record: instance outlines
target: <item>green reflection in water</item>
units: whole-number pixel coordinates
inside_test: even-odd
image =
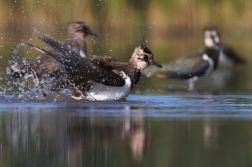
[[[47,110],[23,108],[21,112],[8,111],[0,113],[0,166],[6,167],[15,166],[120,166],[200,166],[251,166],[251,120],[246,120],[213,118],[209,119],[170,119],[131,117],[117,117],[109,118],[70,116],[71,109],[65,108]],[[213,24],[218,26],[223,34],[224,41],[232,46],[248,60],[248,65],[244,67],[238,67],[232,70],[232,77],[228,77],[228,86],[224,85],[217,93],[227,92],[232,93],[243,92],[252,93],[251,58],[251,29],[252,1],[244,0],[239,1],[233,0],[217,0],[165,1],[161,0],[143,1],[124,0],[118,1],[112,0],[102,1],[82,0],[71,1],[41,0],[15,1],[1,0],[0,23],[0,58],[1,86],[5,85],[14,86],[7,81],[13,82],[5,73],[6,66],[10,65],[9,60],[14,60],[21,64],[25,58],[28,62],[33,60],[40,54],[28,48],[16,47],[23,42],[29,42],[46,47],[37,37],[47,34],[61,41],[66,40],[66,25],[67,21],[81,20],[86,21],[99,36],[98,38],[88,38],[88,49],[90,54],[102,54],[107,53],[112,55],[119,61],[127,60],[135,47],[139,45],[142,37],[146,34],[147,45],[153,52],[157,61],[167,63],[202,46],[202,27],[208,24]],[[166,81],[150,78],[144,78],[132,93],[174,93],[173,88],[179,84],[184,87],[183,83],[174,81]],[[250,102],[243,99],[238,99],[230,101],[238,104]],[[212,88],[212,80],[206,80],[203,85],[207,84]],[[16,92],[17,88],[8,92]]]
[[[177,119],[138,117],[111,117],[107,116],[103,117],[92,117],[70,116],[71,111],[64,109],[53,109],[49,112],[30,110],[23,112],[2,112],[0,118],[1,122],[0,139],[0,165],[5,167],[16,166],[24,167],[37,166],[124,166],[184,166],[202,167],[201,166],[251,166],[251,129],[252,125],[250,120],[212,118],[194,119]]]

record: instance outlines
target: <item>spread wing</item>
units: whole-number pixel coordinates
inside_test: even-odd
[[[64,65],[65,69],[69,72],[71,76],[77,76],[79,82],[83,76],[84,79],[88,78],[96,82],[109,86],[117,86],[119,87],[124,86],[125,82],[120,76],[116,74],[111,71],[103,69],[93,65],[87,58],[82,58],[72,50],[61,43],[49,37],[40,37],[40,39],[49,45],[59,53],[53,52],[51,52],[33,45],[29,44],[29,45],[42,52],[47,54],[56,60],[63,65]],[[82,82],[86,82],[86,79],[85,81]]]
[[[202,57],[202,53],[195,53],[195,54],[183,57],[172,63],[165,66],[163,66],[163,70],[162,70],[161,74],[163,74],[170,78],[179,79],[187,79],[191,78],[195,76],[199,76],[203,75],[210,65],[208,61],[204,60]]]

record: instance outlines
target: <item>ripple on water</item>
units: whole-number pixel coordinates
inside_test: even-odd
[[[211,117],[223,117],[228,118],[232,117],[243,118],[252,118],[252,103],[251,105],[252,95],[217,95],[195,94],[183,94],[175,95],[177,94],[159,95],[130,95],[126,101],[108,102],[100,102],[80,101],[72,99],[67,93],[49,92],[45,90],[34,90],[34,91],[8,96],[0,96],[0,111],[12,111],[17,112],[29,110],[36,111],[36,110],[49,112],[51,111],[66,112],[70,114],[83,116],[93,114],[91,115],[108,116],[119,116],[126,115],[152,117],[160,117],[177,118],[175,117],[186,118]],[[46,96],[43,94],[46,93]]]

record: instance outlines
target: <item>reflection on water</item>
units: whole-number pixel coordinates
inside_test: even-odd
[[[105,163],[107,167],[114,163],[112,157],[116,156],[120,157],[123,156],[121,152],[130,153],[126,156],[140,162],[144,153],[148,148],[150,146],[147,131],[143,129],[145,124],[141,118],[132,118],[126,115],[122,118],[96,117],[86,117],[72,116],[71,114],[64,111],[59,112],[57,109],[52,109],[55,111],[40,112],[40,110],[32,111],[23,112],[3,113],[1,115],[1,137],[0,141],[1,147],[1,166],[14,166],[18,164],[18,166],[71,166],[99,166]]]
[[[204,119],[203,124],[203,139],[204,147],[207,148],[212,149],[216,149],[218,148],[217,144],[218,140],[218,127],[216,121],[209,119]]]
[[[209,0],[179,1],[158,1],[154,0],[128,1],[84,1],[31,1],[13,1],[5,0],[0,2],[4,8],[0,12],[1,17],[0,36],[0,95],[22,92],[14,95],[0,97],[0,166],[5,167],[80,166],[133,167],[138,166],[161,167],[174,166],[210,167],[217,166],[242,167],[252,166],[252,125],[251,121],[252,115],[251,94],[252,90],[251,59],[251,13],[252,1],[244,0],[239,1],[231,0],[213,1]],[[202,47],[203,38],[202,27],[210,23],[216,25],[223,34],[223,40],[244,56],[248,61],[248,65],[244,67],[229,68],[224,71],[219,71],[210,77],[203,79],[196,83],[196,92],[187,92],[186,83],[178,81],[162,80],[154,78],[143,78],[132,92],[136,94],[158,94],[156,95],[130,95],[126,101],[114,102],[92,102],[74,101],[66,95],[55,92],[50,93],[45,97],[34,80],[25,79],[15,80],[6,74],[6,67],[15,63],[24,64],[32,61],[40,54],[28,48],[19,46],[24,42],[29,42],[43,47],[37,36],[49,35],[60,41],[65,41],[67,34],[66,23],[75,20],[86,21],[98,35],[98,38],[88,38],[88,54],[109,54],[119,61],[127,61],[134,47],[140,45],[142,37],[146,35],[146,44],[153,52],[157,61],[167,63]]]
[[[252,126],[251,122],[252,114],[251,96],[245,95],[202,95],[184,94],[180,95],[130,96],[127,102],[103,102],[99,103],[89,102],[57,102],[53,103],[43,102],[6,102],[6,98],[1,100],[0,115],[0,165],[5,167],[14,166],[114,166],[181,166],[251,166],[250,158],[252,151],[251,142],[252,136],[250,132]]]

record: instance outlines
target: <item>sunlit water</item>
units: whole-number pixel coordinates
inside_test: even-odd
[[[135,5],[129,1],[100,1],[74,1],[70,3],[66,1],[35,2],[31,1],[3,1],[1,6],[7,6],[0,11],[3,15],[0,30],[1,37],[0,66],[0,167],[133,167],[137,166],[152,167],[242,167],[252,166],[252,105],[251,26],[250,20],[251,6],[250,1],[232,1],[224,0],[219,3],[204,1],[134,1]],[[119,61],[125,61],[129,59],[135,47],[140,46],[142,37],[146,36],[146,45],[151,49],[155,56],[155,61],[161,63],[168,63],[178,58],[201,48],[203,40],[202,28],[210,23],[220,28],[224,41],[234,47],[248,62],[246,66],[241,66],[220,71],[209,79],[199,81],[195,86],[197,90],[189,92],[186,83],[179,81],[162,81],[158,79],[144,77],[132,91],[125,101],[113,102],[99,102],[77,101],[63,93],[51,92],[41,89],[36,79],[13,79],[6,72],[6,67],[16,64],[20,65],[34,61],[40,54],[28,47],[24,47],[22,43],[30,42],[44,48],[47,47],[36,37],[47,35],[63,42],[67,37],[67,22],[77,20],[86,21],[99,37],[88,37],[88,54],[109,54]]]
[[[3,70],[0,75],[0,124],[0,167],[42,167],[46,166],[73,167],[83,166],[98,167],[110,167],[147,166],[151,167],[184,166],[199,167],[226,166],[233,167],[252,166],[252,111],[251,66],[247,65],[236,69],[222,71],[196,83],[196,90],[188,91],[187,83],[179,81],[162,81],[155,78],[143,78],[125,101],[109,102],[98,102],[73,100],[66,92],[49,92],[44,89],[40,89],[40,85],[36,79],[13,79]],[[14,64],[15,60],[6,64],[4,68]],[[159,51],[163,54],[167,52]]]
[[[75,100],[69,96],[69,91],[53,92],[43,88],[47,84],[40,84],[36,78],[27,78],[15,79],[5,72],[0,73],[1,84],[0,90],[0,167],[41,167],[47,166],[72,167],[84,166],[103,167],[154,166],[164,167],[171,166],[189,166],[194,167],[211,166],[252,166],[252,159],[252,132],[252,94],[249,75],[250,65],[233,69],[227,69],[213,74],[209,77],[203,78],[195,83],[195,90],[188,91],[188,83],[181,81],[162,80],[152,77],[143,77],[125,101],[105,102],[97,102],[81,100]]]
[[[36,99],[29,99],[25,96],[3,95],[0,101],[0,166],[6,167],[15,166],[23,167],[42,166],[111,166],[182,166],[247,166],[251,166],[252,147],[251,143],[252,137],[252,96],[247,94],[225,95],[215,95],[208,93],[188,93],[181,93],[146,95],[129,95],[126,101],[116,102],[88,102],[72,100],[66,96],[60,99],[55,100],[55,96],[47,96],[48,100]]]
[[[217,117],[230,118],[235,118],[239,119],[244,118],[248,119],[252,118],[252,95],[247,95],[243,94],[239,95],[222,95],[202,94],[184,93],[164,95],[130,95],[126,101],[106,102],[79,101],[58,93],[53,93],[45,97],[44,98],[40,92],[36,91],[37,94],[33,93],[20,94],[11,96],[1,96],[1,100],[0,102],[1,106],[0,111],[9,111],[22,112],[28,110],[26,109],[44,111],[64,110],[66,112],[70,111],[75,114],[79,114],[83,116],[95,115],[100,116],[121,116],[125,115],[132,116],[150,117],[171,118],[202,118],[206,117],[213,118]]]

